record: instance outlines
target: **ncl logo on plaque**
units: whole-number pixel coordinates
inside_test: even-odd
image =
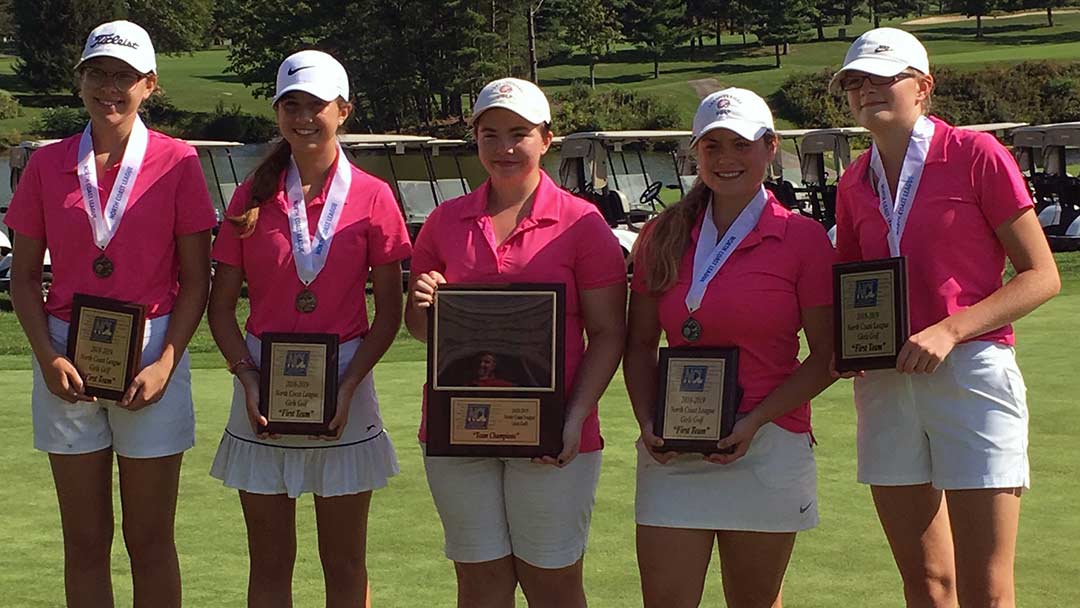
[[[297,376],[302,377],[308,375],[309,357],[309,353],[305,351],[286,351],[285,364],[283,372],[284,376]]]
[[[93,320],[93,324],[91,330],[90,340],[103,343],[112,344],[116,328],[116,319],[98,317]]]
[[[681,392],[704,392],[708,368],[700,365],[688,365],[684,367],[680,385]]]
[[[469,404],[467,408],[465,424],[465,429],[476,430],[484,430],[488,429],[488,423],[490,415],[490,406],[482,404]]]
[[[878,298],[878,279],[865,279],[856,281],[854,307],[857,308],[876,307]]]

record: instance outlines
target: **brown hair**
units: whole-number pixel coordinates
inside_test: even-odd
[[[226,216],[227,221],[234,225],[239,233],[240,238],[246,238],[253,233],[258,217],[260,207],[274,198],[278,190],[281,173],[287,169],[291,155],[291,145],[282,137],[273,146],[271,150],[260,162],[252,174],[249,196],[244,212],[236,216]]]
[[[636,265],[635,272],[643,272],[645,285],[650,292],[662,292],[672,287],[678,279],[678,273],[682,258],[690,244],[690,235],[699,218],[704,212],[712,196],[710,188],[698,177],[691,188],[678,203],[666,209],[645,227],[635,242],[631,256]],[[777,135],[770,130],[761,139],[767,147],[779,141]],[[643,259],[637,258],[642,250],[646,252]],[[641,261],[647,261],[647,266],[642,266]]]

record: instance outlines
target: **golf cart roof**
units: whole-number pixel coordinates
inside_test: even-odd
[[[226,148],[239,147],[244,145],[243,143],[234,141],[202,140],[182,140],[194,147],[199,148]],[[34,150],[61,141],[60,139],[43,139],[41,140],[29,140],[20,142],[19,147]]]
[[[628,131],[599,131],[574,133],[565,136],[564,141],[587,139],[598,140],[606,142],[624,142],[670,140],[677,140],[691,137],[692,133],[688,131],[634,130]]]
[[[791,138],[800,138],[810,134],[823,135],[853,135],[864,134],[868,132],[865,128],[856,126],[854,127],[826,128],[812,129],[786,129],[778,130],[776,133],[782,137]]]
[[[1000,122],[998,123],[986,123],[960,126],[960,128],[967,130],[981,132],[990,132],[994,133],[1010,131],[1026,126],[1030,123],[1022,122]]]
[[[432,137],[400,134],[343,134],[338,136],[338,138],[342,145],[347,148],[358,148],[380,146],[392,146],[399,147],[407,145],[417,145],[434,140]]]
[[[234,141],[201,140],[200,140],[182,140],[190,145],[197,148],[227,148],[240,147],[244,145],[243,143]]]

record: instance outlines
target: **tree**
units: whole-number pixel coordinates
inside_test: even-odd
[[[329,52],[345,66],[352,85],[355,124],[364,130],[391,131],[462,116],[462,95],[478,90],[485,80],[503,71],[496,64],[497,42],[491,26],[491,5],[485,0],[352,0],[342,9],[340,0],[265,0],[256,8],[246,0],[224,0],[217,15],[234,41],[229,53],[230,68],[257,93],[268,97],[273,91],[277,66],[288,54],[308,47]]]
[[[566,37],[569,42],[583,51],[588,56],[590,87],[595,89],[595,66],[600,57],[611,44],[617,41],[620,35],[613,9],[603,0],[580,0],[576,3],[576,18],[569,21],[566,25]]]
[[[169,53],[189,51],[204,47],[206,29],[210,22],[210,0],[190,0],[183,2],[168,2],[148,0],[36,0],[14,2],[14,20],[16,39],[16,74],[32,88],[40,90],[53,90],[73,87],[72,68],[80,56],[88,34],[96,25],[116,19],[131,19],[148,29],[157,52]]]
[[[127,18],[143,26],[149,33],[157,52],[166,53],[174,53],[189,52],[206,48],[212,15],[211,0],[186,0],[182,2],[168,2],[160,0],[126,0],[127,8]]]
[[[654,78],[659,78],[659,61],[664,54],[672,51],[685,36],[683,17],[685,13],[682,0],[627,0],[621,10],[620,19],[625,38],[636,45],[644,48],[653,61],[654,68],[653,73]]]
[[[982,21],[982,17],[997,8],[998,0],[953,0],[948,4],[951,10],[955,10],[969,16],[974,16],[976,19],[976,38],[983,38]]]
[[[15,53],[18,58],[15,65],[15,74],[31,88],[42,91],[74,88],[72,69],[80,56],[88,34],[98,24],[120,17],[124,11],[122,0],[84,0],[76,5],[75,0],[40,0],[31,2],[14,2],[14,17],[16,36]]]
[[[776,67],[781,68],[781,45],[786,49],[788,44],[801,38],[808,29],[808,23],[805,19],[805,15],[812,13],[813,7],[810,0],[764,0],[756,4],[756,22],[753,26],[753,30],[762,43],[773,45],[775,50]]]

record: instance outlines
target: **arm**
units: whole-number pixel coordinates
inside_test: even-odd
[[[401,265],[399,261],[372,267],[372,278],[375,308],[375,314],[370,330],[361,343],[348,366],[339,386],[337,411],[334,418],[329,425],[330,429],[337,431],[335,436],[325,438],[333,440],[340,437],[348,420],[349,404],[356,389],[391,345],[401,325],[402,309],[402,299],[400,294],[401,276]]]
[[[229,366],[245,390],[246,404],[249,421],[256,436],[261,439],[277,437],[259,429],[267,426],[267,419],[259,413],[260,390],[260,370],[245,366],[234,366],[239,362],[251,356],[236,318],[236,308],[244,281],[245,275],[241,267],[223,263],[219,261],[214,275],[207,314],[209,327],[214,340]]]
[[[47,318],[42,297],[42,271],[46,246],[45,241],[15,233],[11,274],[10,294],[14,310],[42,371],[43,377],[50,392],[70,403],[95,400],[83,394],[84,386],[80,376],[66,356],[54,349],[48,331]]]
[[[635,417],[641,431],[642,441],[652,457],[663,465],[675,456],[676,452],[659,452],[664,442],[654,434],[655,402],[657,391],[658,355],[661,333],[657,299],[649,295],[633,291],[630,296],[629,317],[623,365],[623,375]]]
[[[210,230],[176,236],[176,246],[179,259],[179,291],[171,315],[165,338],[164,348],[159,359],[139,372],[117,405],[133,410],[137,410],[157,402],[163,396],[169,381],[201,319],[206,308],[210,282]]]
[[[714,454],[707,457],[710,461],[723,464],[730,463],[745,455],[754,436],[761,426],[791,411],[816,396],[835,381],[830,372],[833,349],[832,322],[832,308],[828,306],[801,309],[801,318],[810,353],[797,370],[768,395],[762,402],[736,423],[731,434],[719,441],[718,448],[736,447],[733,454]]]
[[[556,459],[546,456],[538,461],[563,467],[576,457],[580,444],[582,425],[596,408],[599,399],[607,387],[622,358],[625,337],[626,283],[620,282],[613,285],[580,291],[580,301],[587,338],[587,345],[567,403],[563,437],[563,450]]]
[[[932,373],[957,344],[1016,321],[1050,299],[1060,291],[1060,279],[1054,259],[1034,211],[1028,208],[1003,223],[995,231],[1016,271],[1013,278],[985,299],[944,319],[909,338],[902,348],[897,360],[897,370],[906,373]]]

